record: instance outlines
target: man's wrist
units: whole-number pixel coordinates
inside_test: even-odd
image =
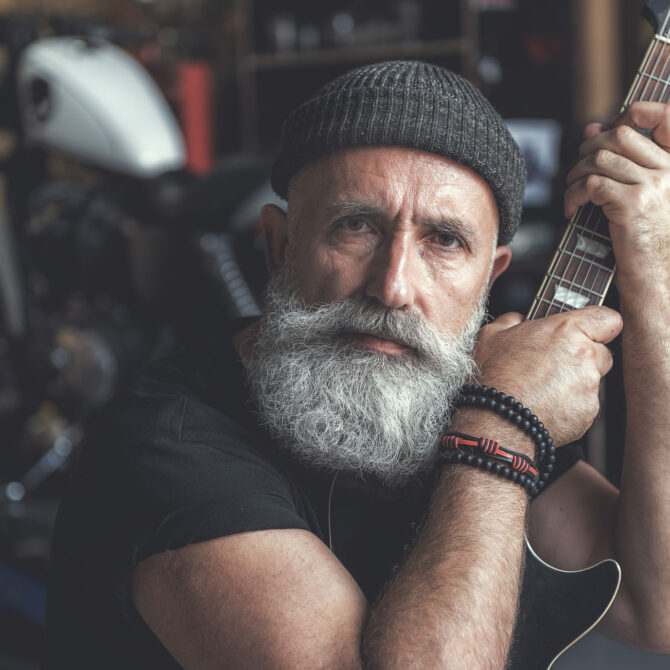
[[[670,286],[656,277],[653,273],[641,276],[629,277],[622,276],[620,272],[616,278],[616,284],[619,295],[620,310],[625,319],[626,313],[633,315],[641,313],[654,313],[659,310],[663,313],[670,312]],[[640,300],[640,296],[644,296],[644,300]]]
[[[470,407],[461,407],[455,412],[449,425],[449,431],[493,439],[523,454],[533,460],[535,459],[535,445],[530,436],[511,424],[501,416],[480,408]]]

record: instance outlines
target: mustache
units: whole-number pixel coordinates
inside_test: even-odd
[[[285,295],[281,305],[273,305],[273,297],[271,292],[265,313],[272,316],[275,324],[297,341],[314,344],[329,344],[338,343],[343,346],[351,346],[343,341],[343,336],[349,332],[359,332],[397,341],[410,349],[414,357],[435,361],[442,359],[445,344],[454,341],[454,336],[441,333],[419,313],[410,309],[400,309],[388,308],[371,298],[360,296],[352,296],[338,302],[308,306],[294,294],[286,301]]]

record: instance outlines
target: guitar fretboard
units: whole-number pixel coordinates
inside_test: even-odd
[[[590,203],[579,209],[568,225],[561,241],[528,314],[526,319],[534,319],[591,305],[601,305],[615,273],[616,267],[609,234],[609,224],[601,208]],[[670,39],[658,33],[650,45],[621,110],[636,101],[649,101],[668,102],[670,98]],[[661,32],[665,32],[665,24]]]

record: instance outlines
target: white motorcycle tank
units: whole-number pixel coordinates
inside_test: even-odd
[[[27,140],[66,153],[100,167],[136,177],[148,178],[186,166],[186,154],[182,134],[170,109],[155,83],[139,63],[115,45],[102,41],[91,43],[73,37],[52,37],[31,44],[22,55],[18,70],[18,84],[22,118]]]

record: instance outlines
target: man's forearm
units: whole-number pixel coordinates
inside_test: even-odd
[[[670,486],[670,450],[667,445],[670,432],[670,303],[667,290],[657,284],[643,291],[643,299],[627,299],[622,295],[624,370],[627,416],[625,457],[616,525],[616,550],[623,569],[623,587],[634,603],[641,634],[649,636],[649,645],[658,648],[659,641],[670,651],[670,567],[667,558],[670,553]]]
[[[364,651],[368,668],[440,667],[459,668],[504,668],[515,624],[524,551],[523,542],[527,502],[525,491],[519,486],[489,473],[464,466],[445,470],[435,491],[427,519],[415,546],[398,574],[377,606],[372,609],[364,635]]]

